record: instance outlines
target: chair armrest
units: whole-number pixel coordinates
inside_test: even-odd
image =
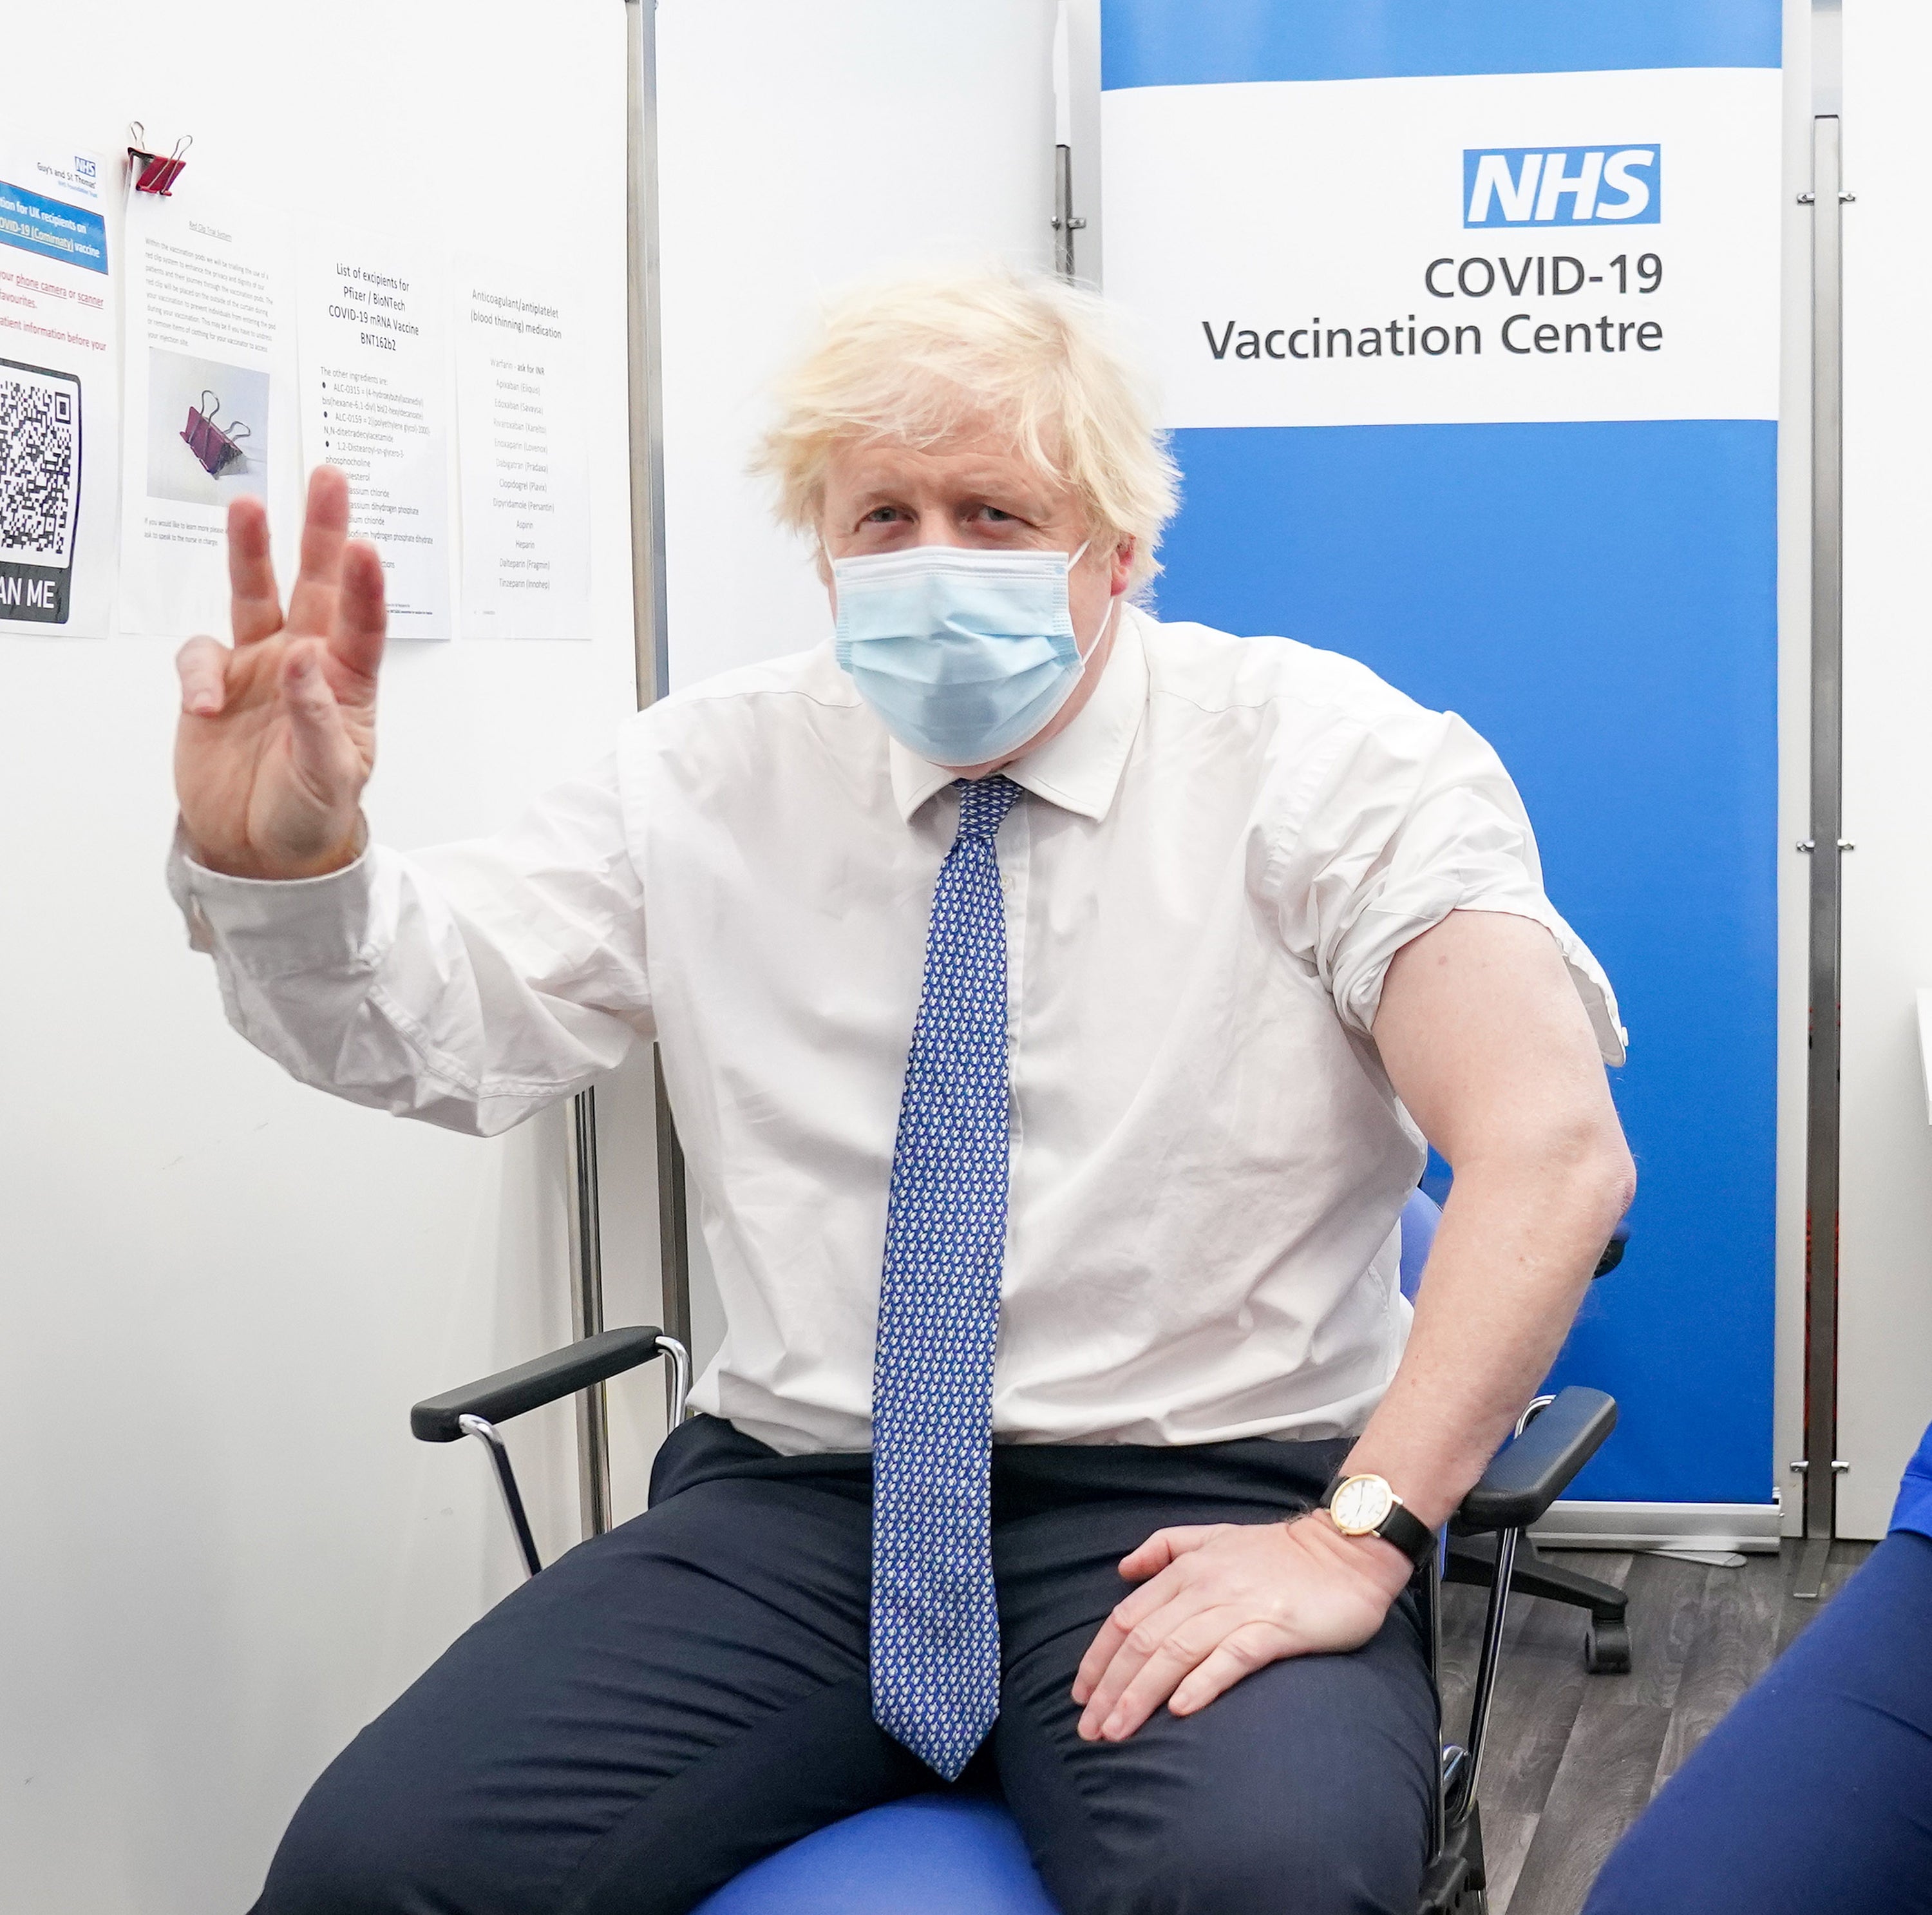
[[[1618,1268],[1623,1259],[1630,1240],[1630,1232],[1628,1222],[1620,1222],[1611,1236],[1592,1272],[1592,1279],[1601,1277]]]
[[[1615,1400],[1600,1391],[1574,1385],[1564,1388],[1516,1439],[1500,1451],[1451,1520],[1451,1528],[1460,1535],[1526,1527],[1540,1518],[1614,1429],[1618,1417]]]
[[[658,1340],[662,1333],[655,1326],[633,1326],[611,1330],[574,1342],[564,1348],[414,1405],[410,1413],[411,1433],[419,1440],[436,1442],[455,1442],[464,1434],[459,1419],[472,1415],[496,1424],[641,1365],[662,1353]]]

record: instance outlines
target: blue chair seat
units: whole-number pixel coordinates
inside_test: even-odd
[[[819,1830],[751,1867],[702,1903],[695,1915],[1058,1915],[1032,1864],[1020,1832],[1004,1804],[982,1796],[933,1793],[913,1797],[866,1811]]]

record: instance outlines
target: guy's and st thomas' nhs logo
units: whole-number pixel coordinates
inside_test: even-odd
[[[1652,145],[1562,149],[1465,149],[1463,155],[1463,224],[1466,227],[1658,224],[1660,209],[1660,146]]]

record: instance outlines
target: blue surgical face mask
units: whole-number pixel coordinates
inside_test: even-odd
[[[1068,609],[1068,574],[1088,547],[1069,555],[1056,551],[993,551],[934,545],[830,562],[837,599],[836,659],[891,734],[909,749],[940,766],[970,767],[1008,757],[1042,731],[1069,698],[1084,669]]]

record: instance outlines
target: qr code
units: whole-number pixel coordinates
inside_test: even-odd
[[[68,560],[79,474],[79,419],[76,394],[70,385],[20,374],[0,366],[0,548],[58,565]]]

